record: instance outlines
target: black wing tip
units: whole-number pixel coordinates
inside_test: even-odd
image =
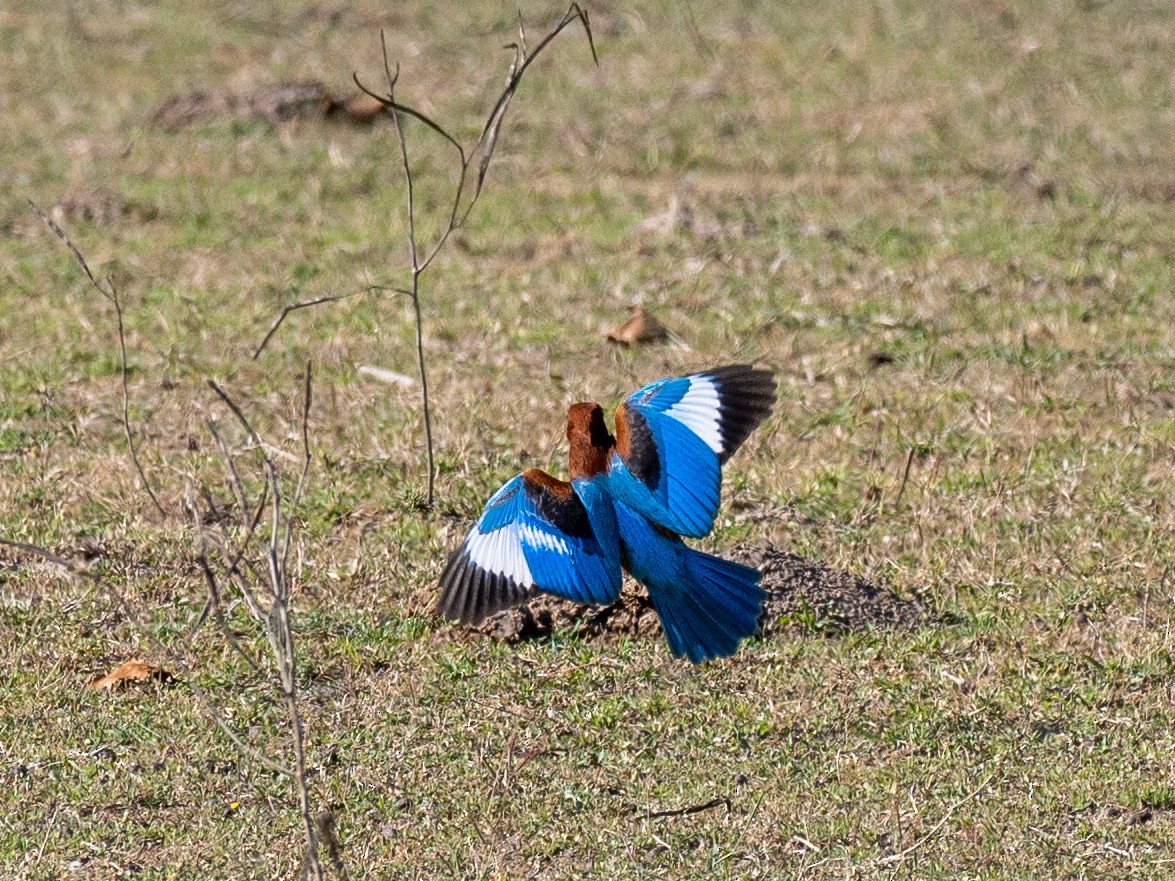
[[[723,464],[736,452],[754,430],[771,412],[776,402],[777,383],[774,371],[768,368],[758,368],[748,364],[734,364],[720,367],[701,374],[717,383],[719,393],[720,429],[724,450],[718,457]]]
[[[534,591],[515,582],[513,578],[486,570],[468,558],[463,544],[452,554],[440,579],[441,595],[434,610],[439,616],[469,626],[476,626],[495,613],[521,603],[530,597]]]
[[[750,363],[733,363],[702,371],[701,375],[727,380],[742,377],[766,377],[774,386],[774,369],[767,367],[758,367]]]

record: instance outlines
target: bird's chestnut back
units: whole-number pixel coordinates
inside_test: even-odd
[[[572,478],[587,477],[606,472],[610,453],[615,442],[606,425],[602,408],[594,402],[575,403],[568,409],[567,436],[570,447],[569,467]]]

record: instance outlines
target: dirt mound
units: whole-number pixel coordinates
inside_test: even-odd
[[[512,642],[544,638],[556,631],[569,631],[578,626],[581,637],[594,637],[608,634],[659,635],[660,627],[656,614],[643,588],[628,579],[617,602],[605,607],[573,603],[548,594],[540,594],[520,606],[500,612],[489,618],[478,629],[497,638]]]
[[[877,585],[862,577],[789,552],[781,551],[770,545],[741,547],[732,554],[738,560],[759,569],[763,576],[761,584],[768,594],[760,621],[760,634],[768,634],[790,625],[823,632],[834,633],[879,628],[912,629],[939,619],[937,615],[919,603],[899,597],[886,587]]]
[[[260,119],[272,124],[299,118],[338,118],[358,124],[370,123],[383,112],[379,102],[367,95],[341,97],[330,91],[323,83],[316,81],[289,81],[264,86],[249,92],[240,93],[225,90],[193,92],[168,98],[148,116],[150,124],[172,133],[197,123],[219,120]]]
[[[51,209],[52,216],[58,223],[83,221],[99,224],[108,225],[125,218],[135,222],[143,222],[153,220],[158,214],[153,206],[124,198],[121,194],[109,189],[99,187],[70,193]]]
[[[891,591],[858,576],[765,544],[737,548],[728,556],[758,568],[763,574],[762,585],[767,595],[758,633],[765,637],[783,629],[796,629],[830,634],[874,628],[912,629],[939,619],[937,615],[917,602],[902,599]],[[495,614],[477,629],[497,638],[512,642],[549,637],[554,632],[576,629],[582,638],[610,635],[659,636],[661,627],[644,588],[627,579],[619,601],[605,608],[573,603],[542,593],[521,606]]]
[[[82,189],[69,193],[58,203],[48,208],[48,212],[55,222],[61,225],[69,225],[80,221],[109,226],[124,219],[138,224],[156,219],[158,212],[153,206],[128,199],[113,190],[102,187]],[[33,238],[41,234],[52,235],[42,221],[25,205],[8,210],[0,219],[0,234],[7,234],[17,238]]]

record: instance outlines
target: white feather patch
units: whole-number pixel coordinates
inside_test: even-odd
[[[519,536],[522,541],[532,546],[541,547],[568,557],[572,552],[566,541],[553,534],[529,525],[524,524],[519,527]]]
[[[522,587],[534,587],[534,581],[525,557],[521,543],[518,524],[513,523],[486,534],[475,528],[469,535],[466,542],[465,553],[469,560],[486,571],[509,578]]]
[[[703,376],[691,376],[690,387],[679,401],[665,411],[665,415],[670,416],[687,427],[702,440],[716,454],[721,455],[724,450],[720,429],[720,400],[717,386],[710,378]]]

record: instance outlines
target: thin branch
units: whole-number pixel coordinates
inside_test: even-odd
[[[297,302],[285,307],[273,323],[263,339],[252,355],[253,360],[257,359],[290,313],[302,309],[327,303],[335,302],[375,292],[384,292],[389,291],[411,296],[411,292],[404,289],[382,285],[371,285],[359,290],[343,294],[319,296]]]
[[[508,78],[506,86],[490,114],[477,143],[482,155],[473,201],[480,193],[496,143],[501,123],[511,102],[524,73],[545,48],[567,27],[577,20],[582,24],[592,53],[594,64],[599,64],[587,11],[573,2],[558,24],[538,43],[533,52],[526,54],[524,38],[521,46],[516,47],[516,59]],[[472,206],[472,201],[466,212],[466,218]]]
[[[62,228],[38,205],[29,198],[28,203],[57,238],[67,246],[93,287],[113,305],[116,314],[120,361],[120,373],[122,393],[121,417],[129,452],[140,481],[160,516],[165,519],[167,514],[147,478],[139,459],[129,419],[128,368],[122,307],[118,295],[117,289],[111,278],[106,277],[107,288],[103,288],[94,275],[83,255]]]
[[[648,819],[666,817],[676,817],[690,815],[713,809],[724,805],[729,813],[731,806],[731,799],[727,797],[719,797],[708,802],[679,809],[649,812],[641,819]]]
[[[519,19],[520,44],[507,47],[515,49],[515,58],[511,65],[505,88],[492,109],[472,150],[469,161],[463,160],[459,183],[449,224],[424,262],[422,268],[427,267],[453,232],[464,225],[481,193],[506,112],[527,68],[558,35],[575,21],[581,22],[588,40],[594,63],[599,64],[587,11],[573,2],[563,17],[529,54],[526,50],[525,31],[520,14]],[[473,191],[463,213],[457,218],[458,208],[462,199],[469,165],[474,152],[480,152],[481,158]]]
[[[280,686],[285,700],[291,731],[294,766],[291,776],[295,784],[307,843],[304,871],[317,881],[323,881],[323,871],[318,852],[319,843],[316,823],[311,810],[306,771],[303,723],[298,702],[297,672],[294,633],[288,610],[289,584],[285,563],[289,540],[288,515],[283,516],[281,493],[276,469],[259,436],[239,406],[214,380],[209,379],[208,384],[227,407],[231,410],[262,455],[262,465],[271,500],[270,532],[266,555],[272,602],[269,633],[273,652],[278,665]],[[304,461],[295,498],[300,497],[305,476],[310,464],[308,422],[311,399],[311,367],[308,362],[304,384],[303,425]],[[286,547],[279,553],[283,522],[286,526]]]
[[[297,510],[301,502],[305,482],[312,460],[309,439],[309,415],[312,399],[312,363],[307,361],[305,372],[303,403],[301,425],[304,457],[290,512],[286,517],[286,526],[282,554],[282,569],[288,571],[288,561],[291,544],[291,518],[292,512]]]
[[[265,451],[263,443],[260,438],[243,412],[231,397],[212,379],[207,379],[206,382],[235,416],[244,429],[256,448],[260,451],[264,460],[268,460],[268,455]]]
[[[413,306],[418,368],[422,390],[422,402],[426,444],[427,472],[427,504],[430,509],[434,503],[435,479],[434,448],[432,434],[431,415],[423,344],[422,315],[419,294],[419,277],[422,270],[418,258],[415,216],[414,182],[401,113],[396,108],[394,100],[394,88],[399,76],[399,66],[393,76],[388,59],[385,35],[381,29],[381,46],[388,91],[388,100],[398,139],[406,185],[409,254],[411,269],[411,289],[410,296]]]
[[[239,750],[267,769],[288,777],[293,777],[294,771],[274,761],[243,741],[220,714],[208,693],[196,682],[194,671],[185,657],[168,646],[139,618],[133,607],[118,588],[102,577],[79,567],[70,561],[39,546],[0,537],[0,546],[6,546],[62,567],[71,573],[95,583],[112,595],[120,609],[136,629],[146,637],[160,654],[168,658],[171,663],[184,671],[186,684],[202,705],[205,712],[218,726]]]
[[[959,808],[976,797],[979,793],[983,791],[995,776],[994,771],[976,788],[950,806],[936,824],[926,833],[909,846],[900,851],[877,860],[877,865],[885,865],[903,860],[932,838]]]
[[[258,664],[239,642],[230,627],[220,599],[220,592],[218,583],[207,558],[207,547],[204,539],[203,530],[197,526],[201,542],[201,551],[197,558],[197,562],[203,574],[208,592],[208,599],[221,631],[227,642],[255,673],[260,675],[262,671]]]
[[[109,296],[108,292],[100,286],[83,256],[64,231],[39,205],[30,199],[26,199],[26,201],[58,239],[62,241],[72,253],[74,257],[93,286],[105,296]]]
[[[895,507],[900,504],[909,479],[915,454],[915,449],[912,445],[908,451],[901,484],[894,503]]]
[[[108,278],[107,282],[110,287],[111,300],[116,311],[120,361],[120,370],[122,397],[121,408],[122,422],[130,456],[144,488],[160,517],[166,518],[166,513],[156,494],[147,478],[139,458],[129,419],[129,396],[127,359],[122,309],[116,289]]]
[[[381,30],[380,39],[387,93],[380,94],[365,85],[356,73],[351,74],[356,86],[368,96],[380,102],[391,117],[395,128],[406,185],[409,269],[411,276],[410,290],[399,290],[410,297],[413,304],[418,372],[420,377],[428,473],[427,507],[434,505],[436,473],[431,411],[423,336],[423,321],[419,277],[432,263],[451,236],[465,224],[481,194],[509,106],[525,72],[555,38],[571,24],[578,22],[583,26],[595,64],[598,60],[588,12],[577,3],[572,3],[562,17],[531,51],[528,46],[525,26],[520,12],[518,18],[518,41],[510,46],[514,51],[505,87],[493,105],[472,148],[467,150],[450,132],[422,111],[399,102],[394,95],[401,70],[390,63],[385,33]],[[414,118],[457,150],[459,161],[457,180],[446,223],[431,247],[422,247],[417,236],[417,213],[415,184],[404,127],[404,117]],[[253,354],[258,357],[291,311],[354,296],[349,294],[314,298],[285,307]],[[476,176],[469,174],[477,158]]]
[[[358,77],[357,73],[353,72],[352,79],[356,86],[368,96],[380,102],[389,112],[396,111],[411,116],[424,124],[446,140],[458,151],[462,164],[466,164],[466,154],[460,143],[441,126],[419,110],[398,103],[388,96],[379,94],[368,88]],[[384,45],[383,34],[381,30],[381,45]],[[398,70],[396,76],[392,78],[393,82],[398,78]]]
[[[227,447],[212,421],[206,420],[205,424],[207,429],[212,436],[228,473],[230,488],[232,489],[238,505],[243,528],[248,528],[249,523],[248,508],[244,493],[243,484]]]
[[[275,654],[278,663],[280,680],[288,715],[294,759],[294,779],[307,845],[304,860],[303,875],[322,881],[323,869],[318,852],[319,847],[318,828],[310,806],[310,799],[307,781],[303,722],[298,702],[298,691],[295,640],[288,607],[289,581],[284,561],[289,547],[289,514],[283,516],[280,490],[277,484],[277,475],[270,458],[265,456],[266,480],[272,482],[272,517],[270,535],[266,556],[269,564],[270,586],[273,603],[271,611]],[[309,465],[308,415],[310,406],[311,372],[309,363],[306,370],[303,416],[303,436],[306,458],[296,494],[300,495],[303,480]],[[283,518],[286,525],[284,550],[278,552]],[[229,398],[221,393],[227,403]]]
[[[216,441],[219,452],[228,472],[231,486],[241,508],[243,536],[239,539],[237,552],[230,554],[220,542],[213,538],[211,542],[226,562],[225,574],[237,587],[250,612],[257,621],[264,621],[265,617],[252,591],[241,574],[239,567],[263,515],[268,499],[268,482],[263,482],[261,494],[251,518],[248,513],[243,484],[227,446],[211,421],[207,421],[206,426]],[[202,547],[210,539],[197,522]]]
[[[434,502],[435,475],[434,452],[432,436],[431,411],[429,404],[429,395],[423,344],[422,315],[418,292],[412,298],[414,310],[415,328],[418,368],[422,390],[428,471],[428,480],[427,507],[431,509]],[[417,287],[417,280],[414,276],[413,287]]]
[[[394,88],[399,76],[399,68],[397,64],[395,76],[391,73],[388,58],[385,35],[381,29],[381,47],[388,90],[389,108],[396,128],[406,183],[407,193],[408,239],[410,265],[413,276],[412,297],[417,296],[416,277],[420,272],[417,256],[417,243],[415,231],[415,215],[414,184],[404,131],[402,117],[394,102]]]
[[[246,580],[241,569],[242,564],[249,568],[254,578],[258,577],[251,561],[244,559],[244,555],[248,549],[253,535],[259,525],[264,506],[268,500],[268,488],[265,486],[263,496],[258,505],[256,516],[249,528],[236,554],[230,556],[227,550],[213,535],[209,541],[224,561],[224,572],[229,581],[235,585],[250,613],[257,622],[264,624],[267,620],[267,616]],[[205,534],[204,539],[210,538]]]

